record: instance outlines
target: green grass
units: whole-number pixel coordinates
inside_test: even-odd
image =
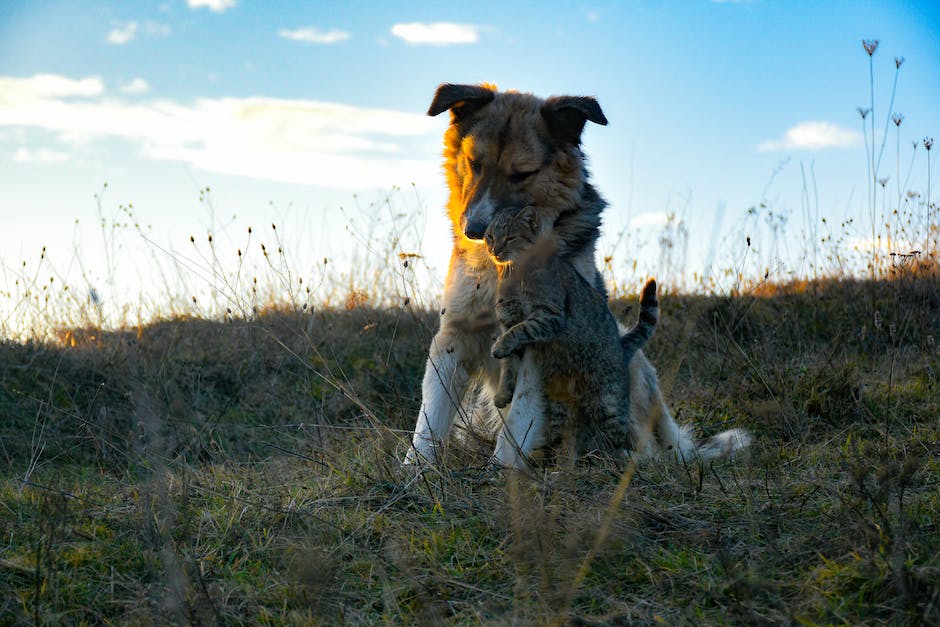
[[[660,326],[648,350],[679,420],[697,424],[703,436],[736,425],[754,431],[756,444],[736,461],[674,468],[663,462],[641,463],[608,527],[603,523],[625,465],[600,461],[559,473],[550,467],[534,479],[481,470],[481,459],[457,451],[443,467],[417,478],[399,466],[420,401],[420,381],[437,314],[405,308],[267,312],[248,322],[177,318],[118,333],[76,328],[57,343],[34,342],[0,344],[0,623],[92,623],[233,622],[279,624],[358,622],[737,624],[928,624],[940,621],[940,285],[935,274],[909,274],[891,281],[810,283],[732,296],[664,296]],[[611,308],[626,321],[634,318],[636,302],[616,301]],[[598,552],[590,554],[601,530],[605,535]]]

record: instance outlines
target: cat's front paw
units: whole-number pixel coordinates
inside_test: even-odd
[[[493,345],[491,351],[493,357],[497,359],[503,359],[513,354],[517,348],[514,343],[507,339],[507,335],[501,335]]]

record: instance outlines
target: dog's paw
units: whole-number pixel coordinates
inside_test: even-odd
[[[419,470],[428,463],[433,462],[433,454],[432,450],[420,452],[413,446],[410,446],[402,462],[402,468]]]
[[[493,400],[494,405],[498,408],[502,409],[509,405],[512,399],[513,395],[512,390],[501,390],[494,395]]]

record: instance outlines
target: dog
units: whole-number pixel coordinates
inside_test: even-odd
[[[494,312],[497,282],[497,269],[483,242],[487,227],[497,213],[534,205],[557,241],[557,252],[605,299],[607,294],[595,258],[601,215],[607,204],[591,184],[580,142],[586,123],[605,125],[609,123],[595,97],[557,96],[545,99],[526,93],[499,90],[492,84],[475,85],[441,84],[427,112],[432,117],[450,111],[450,123],[444,135],[444,169],[449,190],[447,209],[452,226],[453,246],[444,288],[439,330],[432,340],[422,383],[422,401],[405,464],[437,461],[454,428],[494,440],[493,461],[501,467],[527,468],[530,455],[543,441],[545,410],[539,366],[531,350],[523,353],[509,412],[496,409],[492,399],[498,388],[500,366],[490,349],[500,331]],[[699,443],[676,424],[663,399],[653,367],[640,350],[630,359],[631,417],[653,435],[649,443],[634,443],[640,452],[655,449],[675,452],[684,457],[696,455],[714,457],[730,453],[749,442],[746,432],[733,430]]]

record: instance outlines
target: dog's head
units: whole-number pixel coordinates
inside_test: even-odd
[[[531,205],[540,212],[540,219],[550,225],[559,214],[576,203],[586,176],[580,145],[582,131],[587,120],[606,126],[607,120],[596,100],[590,97],[561,96],[544,99],[518,92],[499,92],[491,85],[463,85],[443,84],[438,88],[428,112],[432,117],[448,109],[451,113],[451,124],[445,134],[445,169],[450,190],[449,211],[456,236],[478,241],[482,239],[491,220],[498,213]]]

